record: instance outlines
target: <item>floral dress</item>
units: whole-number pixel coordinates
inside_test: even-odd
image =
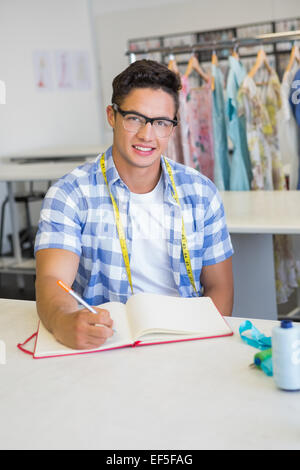
[[[275,189],[279,190],[286,189],[286,184],[285,179],[279,146],[279,141],[277,123],[277,114],[281,106],[280,82],[276,73],[273,70],[266,87],[259,90],[254,81],[251,77],[246,76],[238,93],[239,111],[239,115],[246,115],[247,131],[247,138],[251,161],[253,178],[251,187],[253,189],[270,190]]]
[[[214,181],[214,158],[213,135],[212,108],[212,88],[211,79],[209,82],[200,87],[192,88],[186,88],[187,93],[186,97],[187,107],[187,112],[188,132],[190,153],[189,158],[190,158],[189,165],[199,171],[213,181]]]
[[[253,174],[252,189],[257,190],[283,190],[287,189],[279,145],[278,118],[278,113],[281,108],[280,82],[276,73],[272,71],[267,84],[259,90],[252,78],[248,76],[244,79],[238,95],[239,107],[240,114],[245,114],[247,125],[247,136]],[[299,266],[294,257],[291,237],[286,235],[273,235],[277,303],[285,303],[297,285],[297,278],[299,278]]]
[[[175,161],[179,163],[184,163],[183,152],[181,137],[181,132],[178,124],[174,129],[171,138],[169,139],[168,146],[166,152],[166,156]],[[178,118],[180,121],[180,112],[178,112]]]
[[[185,164],[187,159],[185,156],[186,152],[186,148],[188,145],[188,134],[186,128],[187,123],[186,122],[186,92],[183,86],[179,93],[179,107],[177,115],[178,124],[175,128],[170,139],[169,138],[168,146],[166,151],[166,155],[170,158],[179,163]]]
[[[189,83],[187,78],[182,74],[181,79],[182,90],[181,88],[179,96],[180,118],[180,124],[178,129],[180,130],[182,150],[183,156],[183,161],[185,165],[190,166],[190,162],[191,160],[190,156],[189,135],[188,110]]]

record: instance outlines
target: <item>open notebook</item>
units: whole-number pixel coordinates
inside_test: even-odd
[[[75,354],[87,353],[131,346],[147,345],[160,343],[201,339],[232,335],[233,333],[223,317],[219,312],[210,298],[206,297],[199,297],[187,298],[166,296],[154,294],[141,293],[132,296],[125,304],[114,302],[105,303],[99,306],[108,310],[114,322],[114,327],[116,331],[112,337],[107,340],[105,344],[96,349],[88,350],[73,350],[57,342],[53,335],[39,322],[33,356],[35,358],[41,358]]]

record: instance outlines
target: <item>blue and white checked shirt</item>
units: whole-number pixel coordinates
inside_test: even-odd
[[[43,203],[35,245],[35,251],[51,248],[57,248],[71,251],[80,256],[79,268],[73,287],[90,305],[97,305],[111,301],[126,302],[131,295],[131,290],[127,277],[116,226],[112,203],[100,167],[100,155],[96,160],[82,165],[60,179],[49,189]],[[233,254],[230,237],[227,229],[222,201],[216,188],[210,180],[193,169],[169,160],[172,170],[180,202],[181,210],[174,199],[172,185],[163,158],[161,158],[164,187],[164,226],[166,231],[168,252],[171,267],[180,297],[190,297],[196,295],[188,277],[181,247],[182,221],[183,216],[193,272],[197,290],[201,291],[200,278],[202,266],[215,264],[225,260]],[[132,227],[129,209],[130,205],[130,191],[121,179],[114,164],[111,147],[106,151],[105,160],[108,184],[111,192],[117,202],[126,237],[129,259],[131,258],[132,240]]]

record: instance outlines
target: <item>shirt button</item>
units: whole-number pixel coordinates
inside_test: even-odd
[[[127,277],[126,273],[123,273],[121,277],[122,277],[123,280],[126,280],[127,278]]]

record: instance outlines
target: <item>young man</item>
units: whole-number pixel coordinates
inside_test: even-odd
[[[36,242],[36,257],[37,267],[36,288],[37,308],[41,320],[60,342],[72,348],[87,349],[101,346],[113,333],[111,319],[108,310],[97,308],[96,315],[85,309],[79,309],[77,302],[57,285],[58,278],[70,285],[92,306],[111,301],[125,302],[131,294],[142,291],[187,297],[197,295],[210,296],[223,315],[231,315],[233,302],[233,287],[231,257],[233,252],[225,222],[223,205],[214,184],[198,172],[163,157],[174,128],[177,124],[178,98],[180,79],[164,65],[151,61],[142,60],[132,64],[113,80],[112,105],[107,107],[107,119],[113,130],[113,145],[94,162],[83,165],[61,179],[50,188],[43,204]]]

